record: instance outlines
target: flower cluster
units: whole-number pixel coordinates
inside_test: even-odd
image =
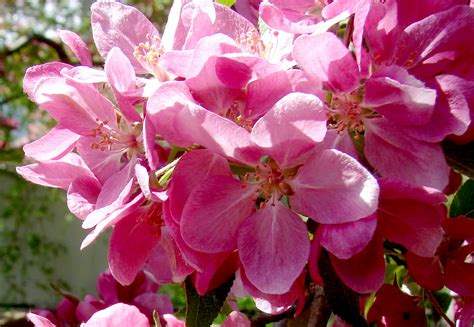
[[[258,308],[270,314],[280,313],[297,304],[297,315],[305,306],[308,282],[325,284],[327,263],[345,286],[359,294],[378,292],[367,320],[396,326],[401,319],[416,326],[427,319],[414,298],[389,285],[383,285],[389,255],[408,267],[410,277],[429,292],[446,286],[467,299],[474,296],[472,265],[464,261],[474,249],[462,242],[473,237],[469,218],[447,219],[445,193],[458,189],[457,174],[450,170],[440,144],[445,138],[472,140],[474,74],[473,63],[474,10],[464,1],[346,0],[301,0],[236,1],[235,10],[209,0],[176,0],[162,36],[140,11],[118,2],[100,1],[91,5],[94,42],[105,63],[103,69],[93,67],[90,51],[79,36],[69,31],[60,31],[61,40],[78,56],[80,67],[57,62],[30,67],[24,78],[24,89],[31,99],[58,122],[44,137],[24,147],[25,154],[37,162],[18,168],[18,173],[35,184],[66,189],[68,208],[90,230],[81,247],[90,245],[104,230],[113,226],[109,252],[109,270],[121,285],[131,284],[143,268],[160,283],[181,282],[189,277],[198,293],[204,295],[235,275],[234,293],[254,296]],[[463,321],[471,320],[473,303],[466,299]],[[408,311],[395,312],[387,302],[404,303]]]
[[[130,311],[138,312],[137,316],[145,315],[148,321],[144,326],[148,326],[154,322],[153,312],[155,311],[160,314],[161,323],[165,323],[163,316],[164,315],[173,313],[173,306],[169,298],[165,295],[160,295],[156,294],[159,286],[151,277],[142,271],[138,273],[136,277],[130,285],[124,286],[120,285],[107,270],[99,275],[97,282],[97,291],[99,298],[87,294],[82,301],[71,294],[63,293],[64,297],[59,303],[54,313],[48,310],[32,310],[33,314],[46,318],[58,327],[77,326],[82,322],[88,322],[92,317],[96,313],[111,307],[117,304],[121,304],[130,306]]]

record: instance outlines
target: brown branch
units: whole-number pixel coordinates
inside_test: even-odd
[[[318,285],[314,285],[314,297],[311,303],[310,310],[310,316],[308,322],[308,326],[315,327],[323,327],[327,326],[327,323],[331,315],[331,310],[326,300],[323,287]]]
[[[0,54],[0,58],[5,58],[11,55],[20,51],[24,48],[30,44],[35,42],[44,44],[55,50],[58,56],[60,61],[66,63],[72,63],[72,62],[67,53],[64,49],[61,44],[42,35],[36,34],[32,34],[22,43],[16,47],[12,49],[8,49]]]
[[[283,320],[287,318],[293,317],[294,314],[296,310],[296,306],[292,306],[290,309],[280,314],[274,315],[266,314],[262,314],[251,318],[251,326],[253,327],[257,327],[264,326],[269,323],[276,322]]]
[[[456,326],[455,323],[450,320],[447,316],[443,310],[440,306],[436,299],[433,295],[430,290],[426,290],[426,294],[427,294],[429,299],[433,306],[433,307],[438,313],[447,323],[450,327],[454,327]]]

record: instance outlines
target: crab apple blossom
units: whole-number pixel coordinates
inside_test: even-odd
[[[107,308],[94,313],[87,322],[81,324],[81,326],[88,327],[111,326],[127,326],[148,327],[149,325],[148,319],[134,306],[121,303],[117,303]],[[34,325],[36,327],[55,327],[56,325],[51,322],[46,318],[37,315],[33,313],[28,313],[28,318]]]
[[[438,1],[374,0],[237,1],[232,8],[210,0],[175,0],[162,35],[141,11],[116,1],[97,1],[91,5],[92,34],[104,67],[93,67],[92,54],[83,40],[71,31],[60,30],[59,37],[77,58],[78,67],[58,62],[29,67],[24,77],[24,92],[57,123],[44,137],[24,146],[25,155],[35,162],[17,168],[18,173],[30,182],[67,191],[67,206],[89,231],[80,248],[88,247],[107,229],[112,229],[108,257],[109,271],[98,279],[99,298],[88,296],[82,301],[65,298],[52,321],[33,313],[28,318],[38,326],[53,326],[59,321],[84,322],[83,326],[116,325],[147,325],[152,322],[152,309],[159,307],[160,323],[183,327],[218,314],[226,298],[230,309],[222,326],[248,326],[260,320],[259,316],[247,317],[233,300],[237,296],[252,296],[258,309],[276,321],[284,318],[301,325],[319,322],[326,325],[331,311],[337,314],[336,324],[424,325],[437,319],[436,314],[452,324],[433,293],[445,287],[456,293],[456,319],[465,326],[472,318],[472,208],[461,191],[466,185],[442,146],[446,139],[469,139],[473,113],[473,7],[461,0]],[[186,322],[157,291],[157,283],[185,283],[188,297]],[[447,206],[465,210],[447,219]],[[453,194],[454,200],[447,202],[446,194]],[[336,308],[333,299],[342,299]]]

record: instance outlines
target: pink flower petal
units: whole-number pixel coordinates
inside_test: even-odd
[[[141,313],[136,307],[121,303],[117,303],[103,310],[97,312],[86,322],[84,327],[112,327],[123,326],[146,327],[150,327],[147,317]]]
[[[94,219],[97,219],[94,229],[86,236],[81,244],[81,250],[91,244],[104,230],[120,221],[120,220],[136,211],[139,206],[145,202],[145,198],[140,194],[133,199],[129,202],[124,204],[115,206],[111,209],[107,207],[94,211],[93,213],[88,215],[89,218],[93,214]]]
[[[86,167],[80,157],[73,153],[69,153],[61,159],[53,161],[46,161],[19,167],[16,168],[17,173],[30,182],[40,185],[67,190],[70,184],[77,178],[83,176],[88,176],[94,179],[94,175]]]
[[[330,256],[331,262],[336,272],[343,282],[352,289],[360,293],[369,293],[375,291],[381,287],[384,281],[385,269],[385,262],[383,252],[383,244],[382,240],[379,236],[375,235],[373,239],[369,243],[366,248],[349,259],[345,260],[339,259],[331,254]]]
[[[399,46],[396,54],[397,62],[400,66],[405,65],[412,67],[424,61],[428,60],[432,57],[447,50],[456,51],[457,56],[464,56],[468,53],[472,54],[472,50],[466,48],[466,44],[470,44],[469,34],[474,33],[474,28],[472,24],[474,20],[474,14],[469,6],[453,6],[447,10],[434,14],[407,27],[401,36],[399,42],[403,47]],[[443,37],[446,35],[454,35],[457,37],[449,38]]]
[[[40,79],[48,77],[60,77],[62,69],[70,69],[74,67],[70,65],[60,62],[51,62],[49,63],[32,66],[27,69],[23,81],[23,89],[30,99],[34,100],[34,93],[36,86],[40,80]]]
[[[449,169],[439,144],[425,142],[417,140],[406,135],[403,130],[382,118],[383,119],[373,119],[369,121],[364,121],[366,127],[365,142],[365,154],[368,160],[378,171],[383,177],[396,178],[416,185],[432,187],[441,190],[445,188],[449,180]]]
[[[77,66],[67,70],[63,69],[60,75],[65,78],[69,79],[77,83],[89,84],[102,83],[107,83],[107,77],[104,71],[92,68],[85,66]]]
[[[432,115],[436,99],[436,90],[425,87],[423,83],[408,73],[405,69],[395,66],[388,66],[390,67],[381,68],[366,81],[366,91],[364,101],[366,105],[374,109],[391,121],[397,124],[406,125],[422,125],[427,123],[430,119]]]
[[[93,87],[88,85],[76,83],[72,81],[56,77],[51,77],[46,79],[42,79],[36,87],[34,97],[35,101],[52,116],[55,120],[59,122],[63,128],[67,128],[75,133],[86,136],[90,136],[94,129],[98,127],[100,122],[105,122],[115,128],[116,123],[116,115],[112,104]]]
[[[182,156],[173,173],[171,185],[169,191],[170,197],[168,202],[174,217],[180,220],[184,207],[191,191],[202,182],[206,180],[210,176],[220,175],[232,177],[232,174],[226,159],[209,151],[209,150],[202,149],[193,151],[187,152]],[[206,169],[201,168],[206,167]]]
[[[342,224],[323,224],[318,227],[317,232],[320,236],[321,245],[334,255],[340,259],[348,259],[361,251],[365,248],[372,238],[377,224],[377,216],[374,214],[370,216],[356,221]]]
[[[147,43],[147,34],[152,38],[159,35],[159,33],[151,22],[139,11],[133,7],[122,4],[118,2],[94,2],[91,7],[92,14],[91,19],[93,36],[97,48],[100,54],[105,58],[110,50],[115,46],[121,49],[128,58],[137,73],[145,73],[146,71],[133,55],[135,48],[140,43]]]
[[[293,91],[293,89],[290,72],[284,71],[278,71],[273,73],[252,81],[247,86],[247,99],[245,111],[245,116],[249,119],[258,119],[273,107],[277,101]]]
[[[149,220],[149,213],[146,208],[141,208],[133,214],[123,218],[120,222],[115,225],[110,241],[109,258],[109,267],[115,279],[123,285],[128,285],[132,283],[139,271],[141,271],[154,247],[158,242],[160,234],[160,229],[152,223],[160,224],[160,216],[154,216],[155,222]],[[150,206],[155,206],[158,204],[153,204]]]
[[[435,290],[439,290],[443,288],[444,284],[444,280],[439,260],[434,257],[420,257],[409,251],[405,255],[406,262],[410,273],[415,281],[423,287],[428,289]]]
[[[251,214],[255,206],[255,192],[256,186],[248,186],[230,177],[224,176],[212,176],[199,184],[191,193],[184,207],[181,219],[181,234],[186,243],[192,248],[199,251],[210,253],[229,251],[236,249],[237,245],[237,235],[241,222]]]
[[[182,283],[186,277],[195,270],[187,264],[175,242],[172,238],[167,228],[162,228],[161,232],[161,236],[158,243],[153,250],[146,265],[145,269],[151,273],[159,284],[174,283]]]
[[[83,228],[92,228],[109,214],[127,202],[131,195],[134,182],[133,169],[135,163],[131,162],[130,163],[108,179],[106,181],[103,185],[100,193],[97,199],[96,208],[92,213],[87,216],[82,225]]]
[[[264,22],[270,26],[275,29],[297,34],[307,34],[314,32],[316,29],[316,24],[311,24],[311,19],[307,19],[309,22],[294,22],[289,19],[284,13],[281,9],[276,6],[269,3],[264,2],[260,7],[260,14],[261,18]],[[313,20],[316,21],[316,19]]]
[[[278,202],[273,205],[269,203],[266,207],[257,211],[243,222],[239,231],[238,245],[240,257],[247,276],[251,283],[262,292],[272,294],[282,294],[289,291],[293,283],[301,273],[308,259],[310,244],[305,224],[298,215]]]
[[[105,183],[107,179],[108,179],[119,171],[121,167],[121,161],[124,151],[122,150],[116,151],[112,150],[110,151],[106,149],[104,150],[94,148],[93,144],[98,141],[96,137],[81,137],[76,144],[76,149],[78,153],[101,183]]]
[[[46,318],[36,314],[32,313],[28,313],[27,316],[28,320],[32,322],[35,327],[56,327],[53,323]]]
[[[191,95],[184,84],[177,82],[168,82],[163,84],[158,90],[149,100],[147,107],[148,111],[158,133],[171,143],[182,146],[188,146],[196,143],[216,153],[242,161],[247,161],[249,157],[254,160],[255,155],[252,151],[253,146],[250,140],[250,134],[242,127],[227,119],[205,109],[191,101]]]
[[[404,128],[405,131],[415,138],[430,142],[438,142],[443,140],[447,135],[452,134],[461,135],[466,132],[472,120],[470,114],[471,110],[474,106],[474,82],[468,80],[454,75],[440,75],[435,78],[439,86],[437,103],[431,119],[426,125],[409,128]]]
[[[59,30],[58,33],[61,40],[64,43],[68,46],[79,60],[79,62],[82,64],[80,65],[92,67],[93,66],[91,54],[89,49],[85,42],[84,42],[80,36],[73,32],[68,30]]]
[[[68,189],[67,196],[67,205],[69,210],[77,217],[82,220],[86,218],[95,208],[95,204],[99,195],[102,186],[96,179],[89,176],[82,176],[75,179],[70,185]]]
[[[446,218],[446,209],[442,203],[445,201],[444,195],[436,190],[432,189],[425,189],[395,180],[380,180],[381,191],[379,203],[379,209],[377,213],[378,219],[378,225],[383,236],[388,239],[404,246],[416,254],[423,257],[432,257],[436,251],[443,238],[443,230],[440,223]]]
[[[211,290],[216,288],[233,276],[239,267],[240,263],[237,252],[227,252],[225,253],[220,253],[211,257],[202,271],[197,271],[192,275],[192,279],[195,289],[202,297]]]
[[[378,185],[374,177],[354,159],[336,150],[326,150],[321,152],[315,152],[299,170],[294,180],[290,181],[290,186],[295,194],[290,197],[291,206],[297,211],[320,223],[327,224],[339,224],[358,220],[372,214],[377,208],[379,189]]]
[[[139,122],[142,120],[140,116],[133,106],[132,104],[132,100],[127,99],[125,95],[126,93],[135,91],[136,87],[136,78],[134,69],[130,61],[121,50],[119,47],[113,47],[108,53],[105,62],[104,70],[105,70],[108,80],[113,90],[119,105],[119,108],[122,113],[129,122],[137,121]]]
[[[315,35],[299,37],[295,42],[293,52],[293,56],[298,64],[309,76],[322,82],[328,86],[332,91],[343,92],[348,92],[353,90],[359,83],[359,73],[357,65],[351,54],[338,37],[332,33],[323,33]]]
[[[265,153],[277,161],[283,167],[287,167],[291,164],[299,157],[311,150],[317,143],[323,141],[326,131],[326,122],[327,118],[323,109],[323,104],[316,96],[302,93],[292,93],[285,96],[274,105],[270,111],[257,121],[252,130],[251,135],[251,140],[264,149]]]
[[[227,317],[221,325],[221,327],[237,327],[235,326],[244,327],[250,327],[251,323],[249,319],[243,313],[236,311],[232,311]]]
[[[149,292],[150,293],[144,293],[139,295],[133,299],[132,304],[138,308],[140,312],[146,315],[149,321],[153,321],[153,314],[155,310],[161,318],[164,314],[169,314],[173,313],[173,305],[171,301],[168,296]]]
[[[62,157],[73,149],[80,136],[60,126],[54,126],[49,132],[39,139],[28,144],[23,147],[26,156],[30,157],[38,161],[53,160],[58,159]]]
[[[468,257],[470,257],[474,251],[474,244],[472,243],[462,247],[452,252],[445,266],[444,272],[445,274],[445,283],[448,288],[462,296],[474,296],[474,264],[471,262],[466,262]]]

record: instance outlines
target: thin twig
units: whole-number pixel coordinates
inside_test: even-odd
[[[447,323],[450,327],[456,327],[455,323],[450,320],[447,316],[443,310],[440,306],[436,299],[433,295],[430,290],[426,290],[426,295],[427,293],[428,297],[434,308],[438,313]]]

